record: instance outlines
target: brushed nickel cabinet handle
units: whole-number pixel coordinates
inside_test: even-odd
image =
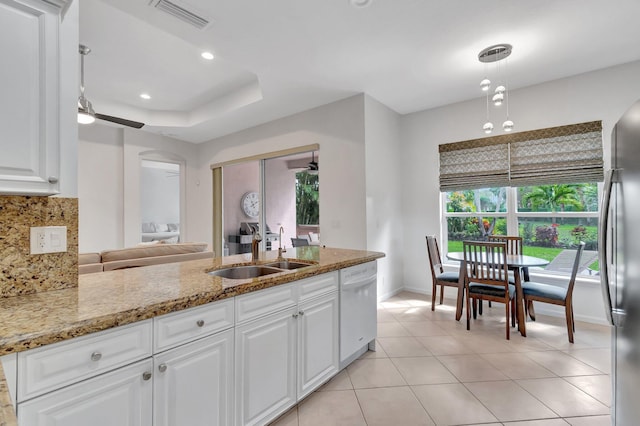
[[[196,324],[197,324],[198,327],[203,327],[205,323],[204,320],[198,320]]]
[[[91,360],[94,361],[99,361],[101,359],[102,355],[100,352],[96,351],[91,354]]]
[[[143,380],[147,381],[151,379],[152,375],[152,373],[150,372],[144,372],[142,376]]]

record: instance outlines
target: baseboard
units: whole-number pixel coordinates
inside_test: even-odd
[[[386,293],[382,295],[378,295],[377,299],[378,303],[381,302],[385,301],[390,298],[398,294],[403,291],[407,291],[406,290],[405,288],[399,288],[401,289],[396,289],[390,292]]]
[[[553,306],[545,303],[538,303],[534,302],[535,312],[537,316],[537,314],[560,318],[565,319],[565,314],[564,307],[555,309]],[[601,325],[609,325],[605,318],[586,315],[577,315],[574,310],[574,319],[577,321]]]
[[[406,291],[420,294],[427,295],[431,295],[431,291],[427,291],[423,288],[404,287],[404,288],[399,291]]]

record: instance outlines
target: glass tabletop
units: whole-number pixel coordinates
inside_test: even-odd
[[[531,256],[523,255],[507,255],[506,257],[507,265],[510,267],[528,267],[543,266],[547,265],[550,261],[544,259]],[[464,252],[449,252],[446,256],[449,260],[460,261],[464,261]]]

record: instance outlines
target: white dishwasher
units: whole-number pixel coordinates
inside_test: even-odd
[[[345,366],[367,350],[368,344],[375,339],[377,331],[377,298],[376,294],[377,280],[377,262],[373,262],[357,265],[340,270],[340,369]]]

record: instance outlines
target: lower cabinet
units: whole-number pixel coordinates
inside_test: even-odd
[[[297,397],[299,401],[338,372],[339,358],[339,317],[338,292],[299,304],[298,320],[298,352]]]
[[[7,375],[11,389],[17,389],[17,417],[20,426],[189,426],[264,425],[273,420],[337,373],[339,368],[339,308],[338,271],[320,275],[128,325],[72,339],[20,353],[12,358],[2,357],[2,363],[17,371],[17,376]]]
[[[158,426],[178,426],[182,425],[197,426],[226,426],[232,424],[232,416],[231,403],[233,399],[233,329],[222,332],[159,354],[153,357],[154,370],[153,391],[154,395],[153,414],[153,425]]]
[[[263,425],[274,419],[338,372],[339,359],[338,292],[333,290],[331,293],[301,302],[289,308],[257,318],[240,325],[236,325],[236,425]]]
[[[297,311],[296,307],[265,316],[240,326],[236,326],[236,425],[262,425],[296,403],[296,339]]]
[[[22,403],[18,407],[18,425],[23,426],[85,426],[89,425],[152,426],[152,398],[153,394],[152,375],[153,364],[151,358],[142,361],[44,395]]]

